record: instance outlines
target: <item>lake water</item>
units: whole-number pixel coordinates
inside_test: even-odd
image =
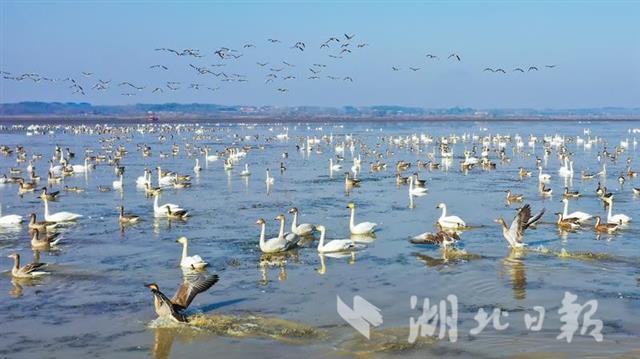
[[[0,264],[4,271],[0,281],[0,356],[12,358],[33,357],[210,357],[243,358],[249,357],[316,358],[367,355],[374,357],[499,357],[529,354],[534,357],[640,355],[640,259],[639,200],[631,190],[639,181],[629,177],[622,187],[616,180],[630,157],[632,169],[640,170],[632,129],[640,127],[639,122],[380,122],[285,124],[222,124],[153,125],[154,132],[134,130],[137,125],[112,124],[112,133],[118,128],[126,129],[112,143],[129,151],[120,163],[126,167],[124,191],[99,192],[98,185],[110,186],[116,178],[113,167],[102,163],[89,173],[70,176],[50,190],[60,190],[64,185],[86,187],[85,193],[62,192],[58,201],[51,203],[51,212],[70,211],[85,215],[77,224],[61,230],[63,239],[56,249],[38,254],[51,274],[36,281],[12,281],[10,253],[19,252],[26,263],[33,259],[27,226],[0,230]],[[260,258],[257,218],[266,218],[268,234],[277,234],[275,216],[297,206],[303,222],[326,225],[328,238],[349,238],[347,202],[357,203],[357,220],[378,222],[377,237],[352,255],[341,258],[317,255],[316,242],[283,258]],[[156,281],[169,296],[181,282],[180,246],[174,242],[180,235],[190,238],[189,250],[210,262],[208,272],[220,274],[220,283],[196,298],[188,311],[216,318],[221,314],[240,329],[226,331],[184,326],[164,327],[155,320],[151,294],[142,284]],[[37,173],[44,178],[56,144],[77,153],[71,164],[81,164],[85,148],[104,153],[100,139],[113,138],[112,134],[76,133],[63,126],[51,128],[52,134],[27,136],[27,129],[5,129],[0,135],[0,145],[24,145],[29,155],[39,152],[44,157],[35,163]],[[595,192],[598,180],[615,194],[614,212],[632,216],[631,225],[615,234],[597,236],[590,224],[572,234],[557,230],[554,212],[562,212],[561,194],[565,185],[582,193],[581,199],[571,201],[569,210],[607,216]],[[395,163],[401,159],[412,163],[411,174],[418,160],[426,161],[436,142],[408,144],[389,139],[412,134],[434,136],[471,135],[452,144],[455,157],[449,170],[419,169],[420,177],[427,180],[428,195],[410,200],[407,186],[396,186]],[[166,189],[159,201],[179,204],[193,214],[186,223],[153,219],[153,203],[134,182],[144,169],[157,167],[193,176],[191,189]],[[454,294],[458,302],[458,340],[451,343],[449,336],[408,344],[410,319],[422,314],[422,300],[429,297],[432,306]],[[434,229],[440,201],[446,203],[450,213],[460,216],[473,228],[461,234],[463,254],[444,253],[437,247],[411,245],[407,238]],[[510,222],[519,204],[505,205],[506,189],[523,194],[535,213],[546,208],[542,223],[524,233],[530,251],[511,252],[495,219],[502,215]],[[580,304],[597,299],[598,307],[592,318],[602,320],[602,343],[578,330],[571,343],[556,339],[563,325],[559,312],[566,291],[576,295]],[[478,157],[482,147],[470,137],[496,135],[522,135],[525,146],[514,152],[514,141],[507,143],[506,154],[512,161],[503,163],[492,150],[489,158],[498,164],[495,170],[472,169],[465,173],[459,167],[464,150],[477,146]],[[382,310],[383,322],[367,341],[336,313],[337,295],[350,307],[356,294]],[[342,170],[330,176],[328,162],[346,135],[352,135],[362,159],[361,187],[345,192],[344,171],[352,166],[352,155],[347,147]],[[225,171],[221,160],[205,163],[198,151],[203,170],[197,177],[193,172],[195,150],[190,157],[186,143],[219,151],[227,147],[254,147],[232,171]],[[43,215],[43,203],[33,192],[18,196],[16,184],[0,185],[2,214]],[[560,163],[556,149],[544,160],[543,135],[562,135],[574,161],[575,175],[571,181],[557,176]],[[579,171],[598,172],[602,167],[596,155],[606,146],[611,153],[628,137],[630,147],[614,161],[607,160],[607,176],[583,181]],[[499,331],[490,324],[480,334],[470,335],[480,308],[490,314],[496,307],[510,314],[499,321],[510,325]],[[538,191],[535,157],[543,159],[545,172],[552,175],[553,197],[543,198]],[[528,331],[523,318],[537,306],[546,308],[541,331]],[[120,230],[116,207],[121,204],[144,221]],[[306,139],[333,135],[333,143],[322,142],[310,152],[296,150]],[[0,173],[8,173],[10,167],[27,168],[13,156],[0,156]],[[364,154],[376,150],[389,168],[373,173],[369,164],[379,159]],[[587,140],[586,128],[599,140],[589,149],[576,141],[576,135]],[[270,167],[276,183],[268,190],[265,181],[265,169]],[[517,169],[522,166],[534,172],[533,177],[520,179]],[[144,158],[136,145],[149,144],[153,155]],[[170,153],[174,143],[181,147],[178,155],[160,159],[160,153]],[[306,328],[288,337],[287,324]],[[246,162],[253,173],[246,179],[239,175]],[[532,148],[527,143],[531,133],[540,141]],[[418,307],[410,308],[410,296],[417,296]],[[288,132],[289,140],[274,138]]]

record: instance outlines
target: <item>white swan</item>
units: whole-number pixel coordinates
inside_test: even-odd
[[[280,225],[278,238],[282,238],[288,241],[295,241],[299,240],[299,236],[295,233],[290,232],[286,232],[284,231],[285,227],[286,218],[284,215],[280,214],[274,219],[280,221]]]
[[[572,177],[574,173],[573,166],[573,161],[569,161],[565,157],[565,162],[564,166],[560,167],[559,172],[560,176],[565,177]]]
[[[351,234],[369,234],[373,233],[378,223],[368,222],[364,222],[355,224],[355,203],[351,202],[346,207],[351,209],[350,221],[349,226]]]
[[[85,158],[84,161],[84,165],[73,165],[71,166],[73,170],[74,173],[83,173],[89,170],[88,159],[89,158]]]
[[[248,164],[245,163],[245,166],[243,171],[241,171],[240,176],[246,177],[251,175],[251,173],[249,169]]]
[[[318,252],[323,253],[341,252],[351,250],[355,248],[355,243],[350,239],[346,239],[332,240],[326,243],[325,242],[325,236],[326,228],[319,224],[316,228],[320,231],[320,239],[317,248]]]
[[[435,208],[442,209],[442,213],[437,222],[442,228],[455,229],[461,229],[466,227],[466,223],[460,217],[456,216],[447,216],[447,209],[445,203],[441,203]]]
[[[158,205],[159,196],[157,194],[154,199],[154,213],[155,217],[166,217],[168,213],[167,209],[165,208],[168,206],[172,212],[173,212],[184,210],[177,205],[171,203],[167,203],[162,205]]]
[[[624,214],[620,214],[612,215],[613,200],[613,196],[611,196],[606,199],[606,200],[608,204],[608,210],[607,221],[608,223],[623,224],[629,223],[632,219],[630,217]]]
[[[289,213],[293,213],[293,218],[291,226],[291,232],[296,234],[300,236],[305,236],[310,235],[314,232],[315,228],[312,224],[304,223],[298,225],[298,216],[299,212],[297,208],[293,207],[293,208],[289,209]]]
[[[284,252],[295,247],[298,243],[291,241],[287,241],[284,237],[280,237],[280,236],[266,240],[265,235],[266,225],[264,219],[261,218],[255,223],[261,226],[261,229],[259,243],[260,250],[264,253],[277,253]]]
[[[158,175],[158,185],[162,187],[163,186],[170,186],[174,183],[174,178],[172,173],[168,173],[163,176],[162,171],[160,167],[157,167]]]
[[[53,222],[68,222],[76,220],[84,216],[79,214],[68,212],[63,211],[52,214],[49,213],[48,204],[48,200],[44,200],[45,212],[44,216],[46,221]]]
[[[220,158],[219,157],[218,155],[209,155],[209,149],[207,148],[205,148],[205,157],[206,161],[216,161]]]
[[[198,173],[199,172],[203,169],[202,168],[199,163],[199,159],[197,157],[195,160],[195,164],[194,169],[193,167],[194,172]]]
[[[0,206],[0,226],[12,226],[17,225],[23,222],[23,218],[22,216],[13,214],[2,216],[2,212],[1,203]]]
[[[139,186],[143,187],[147,184],[151,185],[151,174],[149,170],[147,169],[145,169],[143,175],[138,177],[136,180],[136,185]]]
[[[564,204],[563,214],[562,215],[563,219],[568,220],[576,220],[581,223],[583,223],[593,218],[593,216],[587,213],[579,211],[574,212],[569,214],[568,212],[568,208],[569,200],[565,198],[562,201]]]
[[[268,169],[266,169],[266,175],[265,184],[266,182],[267,186],[275,184],[274,183],[274,178],[270,176],[270,170]]]
[[[191,269],[203,269],[209,264],[203,260],[199,255],[188,256],[188,243],[186,237],[182,236],[175,242],[182,244],[183,248],[182,253],[180,264],[181,267]]]
[[[113,181],[112,185],[114,189],[122,189],[123,187],[123,174],[120,174],[118,180]]]
[[[422,196],[427,194],[427,189],[423,187],[414,187],[414,176],[410,176],[409,179],[409,194],[413,196]]]
[[[540,182],[547,183],[550,181],[551,177],[549,174],[543,173],[542,172],[542,167],[538,167],[539,171],[539,175],[538,177]]]
[[[333,164],[333,160],[331,157],[329,160],[329,166],[330,172],[337,171],[341,170],[342,169],[342,165],[338,164]]]

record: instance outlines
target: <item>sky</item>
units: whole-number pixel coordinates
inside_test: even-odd
[[[86,102],[99,104],[161,103],[165,102],[287,106],[346,106],[395,105],[434,108],[452,107],[497,108],[584,108],[608,106],[640,107],[640,1],[581,2],[577,1],[504,1],[320,2],[130,1],[0,1],[0,70],[10,79],[0,78],[0,102],[39,101]],[[179,56],[155,48],[197,49],[203,57]],[[36,73],[59,81],[13,80],[24,73]],[[191,65],[247,81],[221,81],[225,77],[198,73]],[[85,94],[75,93],[71,82],[60,80],[71,77],[84,89]],[[214,52],[222,47],[237,50],[220,59]],[[346,42],[351,53],[343,53],[341,58],[332,58]],[[100,81],[111,81],[104,90],[90,89]],[[486,68],[503,68],[507,74],[482,71]],[[341,40],[329,42],[329,49],[319,47],[332,36]],[[305,43],[304,52],[292,47],[298,40]],[[169,70],[151,69],[152,65],[165,65]],[[128,82],[145,89],[137,90],[121,83]],[[178,90],[168,89],[167,81],[181,82],[172,86]],[[447,57],[453,53],[460,55],[460,62]],[[322,71],[312,80],[311,69]],[[278,77],[266,84],[270,73]],[[426,54],[438,55],[437,59],[427,59]],[[268,39],[278,39],[282,43],[270,43]],[[262,68],[256,62],[269,62]],[[526,72],[512,71],[519,66]],[[347,41],[345,34],[356,36]],[[533,65],[540,70],[527,71]]]

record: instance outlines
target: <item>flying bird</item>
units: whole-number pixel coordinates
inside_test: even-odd
[[[449,55],[448,58],[448,59],[453,57],[454,58],[458,60],[456,61],[461,61],[461,60],[460,56],[454,53],[453,53]]]
[[[167,66],[156,64],[158,65],[154,65],[150,66],[151,69],[158,68],[162,68],[164,70],[168,70],[168,67]]]
[[[538,68],[535,66],[530,66],[528,69],[528,71],[532,71],[533,70],[538,71]]]
[[[350,40],[355,37],[355,34],[349,35],[345,33],[344,35],[347,40]]]
[[[512,71],[516,72],[514,71],[518,71],[524,73],[525,71],[521,68],[516,68]]]
[[[410,67],[409,68],[409,69],[415,72],[416,71],[420,70],[422,68]]]

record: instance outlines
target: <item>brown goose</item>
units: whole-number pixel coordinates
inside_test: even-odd
[[[45,263],[31,263],[24,266],[20,268],[20,256],[17,252],[8,256],[10,258],[14,258],[14,265],[11,272],[13,277],[20,278],[33,278],[48,274],[48,272],[40,271],[37,270],[46,265]]]
[[[503,233],[504,237],[512,248],[522,248],[526,245],[523,240],[524,231],[533,225],[541,219],[545,211],[544,209],[538,214],[535,217],[531,215],[531,209],[529,204],[526,204],[525,206],[519,209],[509,228],[502,217],[501,217],[494,221],[502,225]]]
[[[414,244],[425,244],[440,245],[443,247],[447,247],[453,244],[461,238],[458,235],[455,231],[448,232],[443,230],[440,224],[436,222],[437,232],[435,233],[426,232],[411,238],[410,242]]]
[[[124,212],[124,208],[121,204],[121,206],[119,206],[119,219],[120,223],[125,224],[131,224],[136,223],[139,221],[140,217],[136,215],[130,214]]]
[[[200,275],[195,277],[187,278],[177,290],[172,299],[170,299],[160,291],[159,286],[155,283],[146,284],[145,286],[149,288],[154,297],[154,305],[157,315],[161,318],[170,318],[178,322],[188,322],[187,318],[182,312],[186,310],[197,294],[207,290],[215,284],[219,279],[218,275],[214,275],[207,277]]]
[[[57,227],[58,223],[54,222],[46,221],[36,221],[36,216],[35,212],[30,214],[30,219],[28,227],[29,229],[34,230],[44,231],[48,229],[52,229]]]
[[[170,206],[169,205],[165,206],[165,207],[167,211],[166,214],[167,218],[172,219],[178,219],[182,220],[186,219],[189,215],[188,211],[181,209],[173,211],[172,211]]]
[[[506,198],[507,202],[521,202],[524,198],[525,197],[521,194],[513,194],[511,190],[507,190],[506,193]]]
[[[42,187],[42,191],[39,197],[42,199],[49,200],[56,200],[58,195],[59,195],[60,191],[50,192],[49,193],[46,187]]]
[[[49,249],[51,245],[52,247],[59,243],[62,238],[58,238],[60,233],[49,234],[45,234],[41,237],[39,237],[40,230],[34,229],[32,235],[31,242],[32,248],[37,249]]]
[[[558,217],[557,225],[560,229],[568,231],[572,231],[577,229],[580,228],[580,223],[577,218],[563,218],[563,214],[561,213],[555,213]]]
[[[575,199],[580,197],[580,193],[577,191],[569,191],[569,188],[567,187],[564,188],[563,198],[570,199]]]

